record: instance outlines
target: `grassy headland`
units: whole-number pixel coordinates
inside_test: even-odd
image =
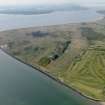
[[[16,57],[34,66],[38,66],[43,68],[48,72],[54,76],[68,85],[73,87],[74,88],[78,91],[87,96],[97,100],[101,100],[105,101],[105,49],[105,29],[104,31],[105,25],[103,24],[105,21],[104,19],[98,22],[90,23],[72,24],[56,26],[41,27],[33,28],[21,29],[2,32],[0,34],[0,43],[1,47],[5,49],[10,53]]]

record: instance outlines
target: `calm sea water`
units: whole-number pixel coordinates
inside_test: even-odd
[[[55,81],[49,78],[43,74],[36,70],[22,63],[21,63],[3,52],[0,49],[0,105],[97,105],[95,104],[91,104],[91,102],[83,97],[79,95],[73,91],[61,85]]]
[[[94,11],[90,10],[83,10],[81,11],[71,11],[55,12],[47,14],[33,15],[12,15],[4,14],[0,14],[0,30],[14,29],[21,28],[29,27],[38,26],[42,26],[55,25],[64,24],[71,23],[75,23],[86,22],[93,21],[102,17],[103,16],[99,14]]]

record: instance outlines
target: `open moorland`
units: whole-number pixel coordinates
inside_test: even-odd
[[[71,24],[55,26],[41,27],[22,29],[0,32],[0,43],[1,47],[16,57],[34,66],[36,66],[42,68],[42,70],[47,72],[54,76],[71,87],[72,87],[83,94],[84,95],[93,99],[98,100],[105,101],[105,19],[99,21],[91,23]]]

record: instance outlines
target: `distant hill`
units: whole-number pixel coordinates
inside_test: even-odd
[[[6,9],[4,10],[0,10],[0,14],[15,14],[19,15],[20,14],[27,15],[40,14],[47,14],[52,12],[54,11],[48,10],[27,10],[29,9],[24,10],[12,9],[8,10]]]
[[[71,4],[64,4],[60,5],[51,5],[41,6],[43,7],[39,9],[46,9],[56,11],[71,11],[74,10],[72,11],[77,10],[84,10],[88,9],[88,8],[77,5]]]
[[[105,15],[105,10],[98,10],[100,11],[96,11],[99,13]]]
[[[67,4],[63,4],[61,5],[40,5],[34,6],[36,5],[26,6],[8,6],[0,7],[0,13],[3,14],[22,14],[26,15],[39,14],[45,14],[50,13],[56,11],[76,11],[89,9],[78,5]]]

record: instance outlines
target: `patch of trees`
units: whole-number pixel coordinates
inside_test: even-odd
[[[35,31],[37,32],[27,33],[27,35],[33,35],[31,36],[35,38],[36,37],[41,37],[48,36],[50,34],[47,32]]]
[[[50,61],[53,61],[57,59],[66,51],[68,47],[71,42],[72,41],[68,41],[64,42],[59,42],[53,52],[47,56],[40,59],[39,64],[43,66],[46,66],[52,62]]]
[[[39,65],[46,66],[51,62],[51,59],[47,57],[44,57],[40,59],[39,64]]]
[[[54,51],[50,54],[50,58],[53,60],[55,60],[61,56],[67,49],[69,45],[71,42],[72,41],[67,41],[65,42],[58,42],[58,43]]]
[[[80,28],[81,30],[82,36],[86,37],[88,40],[103,40],[101,39],[105,38],[105,35],[101,34],[103,33],[95,32],[92,28],[86,27],[82,27]]]

